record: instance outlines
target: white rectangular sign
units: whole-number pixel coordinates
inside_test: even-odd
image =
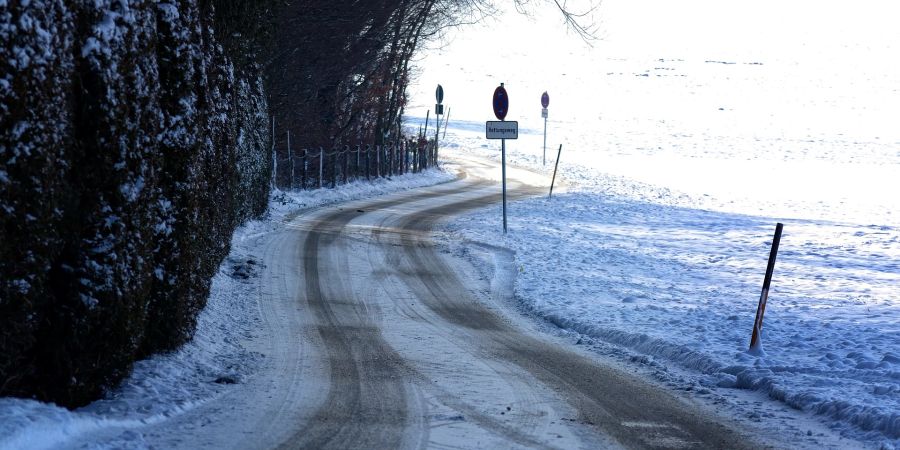
[[[517,139],[518,135],[518,121],[486,121],[486,139]]]

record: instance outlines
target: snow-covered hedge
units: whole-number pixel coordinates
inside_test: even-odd
[[[0,395],[28,396],[72,406],[86,403],[127,374],[136,357],[176,348],[191,336],[197,316],[207,298],[212,275],[228,251],[231,233],[237,224],[264,211],[268,189],[271,143],[260,66],[248,61],[236,66],[214,34],[214,14],[209,3],[195,0],[97,0],[86,3],[56,0],[0,0],[0,163]]]

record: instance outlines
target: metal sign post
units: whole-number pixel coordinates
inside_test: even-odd
[[[486,139],[501,139],[502,191],[503,223],[504,234],[507,233],[507,206],[506,183],[505,144],[505,139],[517,139],[518,133],[518,122],[514,121],[505,121],[509,105],[509,98],[502,82],[494,91],[492,102],[494,113],[499,121],[486,121]]]
[[[549,96],[546,91],[541,95],[542,112],[542,116],[544,119],[544,134],[543,157],[543,165],[546,166],[546,148],[547,126],[548,110],[549,100]]]
[[[436,131],[435,140],[434,163],[437,167],[438,153],[438,142],[440,130],[440,116],[443,115],[443,107],[442,102],[444,94],[442,86],[438,83],[436,90],[436,103],[435,107],[436,117]]]

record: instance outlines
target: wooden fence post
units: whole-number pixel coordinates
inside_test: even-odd
[[[343,160],[342,168],[344,177],[343,178],[343,183],[348,185],[349,181],[349,159],[350,147],[347,145],[345,145],[343,155],[342,162]]]
[[[356,163],[354,173],[355,179],[359,179],[361,175],[360,164],[361,150],[361,146],[358,144],[356,148]]]
[[[389,162],[390,160],[389,174],[392,178],[395,174],[395,163],[396,149],[395,145],[392,144],[390,147],[390,151]]]
[[[336,146],[334,147],[331,154],[332,158],[331,159],[332,163],[331,170],[332,184],[332,188],[336,188],[337,177],[338,165],[337,163],[339,151]]]
[[[288,162],[290,165],[290,170],[289,175],[290,177],[288,190],[293,190],[294,184],[294,170],[293,157],[290,138],[290,130],[288,130],[287,133]]]
[[[275,118],[273,115],[272,120],[272,132],[271,136],[272,142],[272,154],[273,166],[272,173],[271,186],[273,190],[277,189],[277,158],[276,143]]]
[[[323,182],[324,158],[324,148],[320,146],[319,159],[319,169],[318,184],[318,188],[321,189],[322,187]]]
[[[365,169],[366,173],[366,179],[369,180],[370,178],[370,151],[371,147],[368,143],[366,146],[365,167],[367,168]]]

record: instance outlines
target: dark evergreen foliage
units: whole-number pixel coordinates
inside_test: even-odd
[[[275,31],[271,57],[265,73],[270,93],[270,106],[278,124],[276,140],[278,149],[286,149],[286,130],[292,131],[294,148],[326,148],[363,143],[400,142],[399,120],[403,112],[410,69],[409,62],[423,35],[441,26],[433,11],[466,1],[412,0],[375,0],[368,2],[320,0],[284,0],[274,12]]]
[[[0,395],[27,396],[71,406],[87,403],[127,374],[137,356],[174,349],[192,336],[197,315],[207,299],[211,279],[229,249],[231,234],[238,223],[265,211],[271,166],[268,114],[259,65],[244,57],[236,65],[216,36],[213,5],[186,0],[164,2],[111,0],[84,2],[14,0],[0,3],[0,46],[8,57],[0,58],[0,217]]]

